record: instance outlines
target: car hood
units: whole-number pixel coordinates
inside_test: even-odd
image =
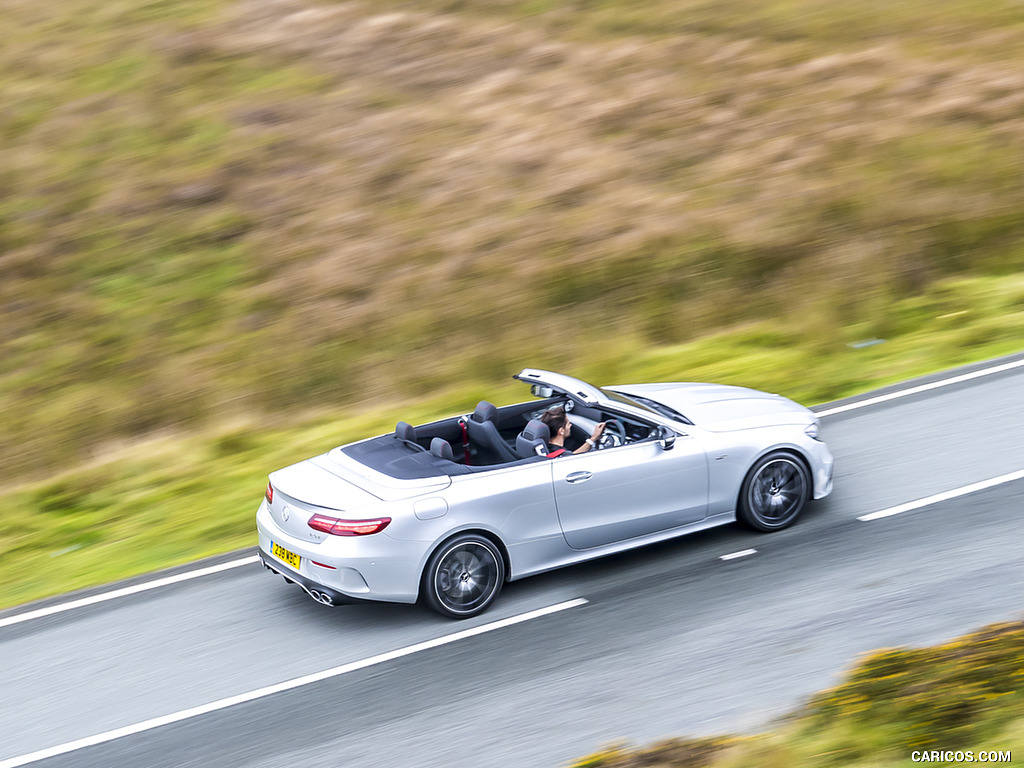
[[[663,404],[681,414],[698,426],[709,431],[722,432],[790,424],[799,425],[814,423],[816,417],[810,410],[784,397],[738,386],[698,383],[659,383],[608,387],[611,391],[647,398]]]

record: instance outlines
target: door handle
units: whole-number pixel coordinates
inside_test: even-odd
[[[592,477],[592,473],[587,471],[577,471],[569,474],[566,478],[567,482],[572,483],[584,482]]]

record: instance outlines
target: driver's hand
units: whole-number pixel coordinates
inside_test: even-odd
[[[597,441],[603,433],[607,422],[602,422],[597,424],[591,437],[592,440]]]

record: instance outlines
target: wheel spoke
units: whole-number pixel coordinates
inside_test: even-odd
[[[475,554],[467,553],[463,563],[464,568],[474,579],[480,571],[485,570],[486,564]]]
[[[486,601],[493,595],[498,587],[498,566],[491,550],[475,542],[468,542],[447,554],[437,567],[435,578],[436,594],[443,604],[457,613],[464,613],[472,610]]]
[[[764,522],[773,526],[782,524],[798,511],[802,505],[806,486],[804,475],[801,469],[789,459],[781,458],[765,463],[757,472],[751,481],[748,494],[748,509]]]
[[[769,504],[769,497],[768,490],[763,486],[758,488],[758,492],[755,507],[760,511],[767,511]]]

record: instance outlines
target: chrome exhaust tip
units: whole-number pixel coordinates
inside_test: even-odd
[[[308,590],[309,595],[316,601],[324,605],[331,606],[333,605],[333,601],[330,595],[316,590]]]
[[[299,586],[314,600],[323,605],[332,607],[336,605],[334,598],[331,594],[307,587],[304,583],[298,582]],[[268,563],[265,559],[261,557],[261,561],[264,568],[282,577],[289,584],[298,583],[280,570]]]

